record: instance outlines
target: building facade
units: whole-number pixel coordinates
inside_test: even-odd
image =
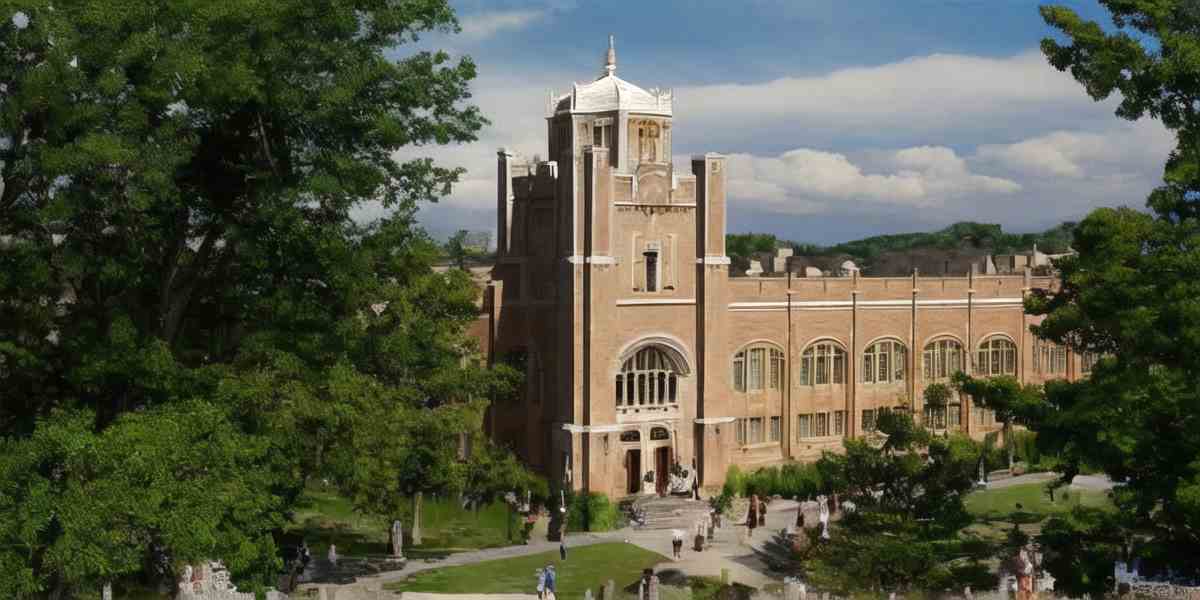
[[[999,428],[992,415],[961,398],[945,407],[924,407],[923,389],[961,370],[980,375],[1011,374],[1026,382],[1078,377],[1088,364],[1060,348],[1034,341],[1021,302],[1030,289],[1055,285],[1051,278],[1023,274],[920,277],[731,278],[724,246],[726,227],[726,159],[718,154],[695,155],[686,174],[671,165],[672,92],[642,89],[617,77],[612,41],[602,76],[551,98],[547,119],[548,160],[532,164],[503,149],[498,154],[497,260],[486,288],[478,332],[490,361],[511,363],[527,374],[520,394],[494,402],[486,422],[491,435],[555,480],[615,497],[663,490],[671,465],[695,466],[704,487],[720,485],[730,464],[745,468],[790,460],[813,461],[823,450],[840,450],[843,438],[865,435],[881,410],[910,410],[934,429],[959,430],[976,437]]]

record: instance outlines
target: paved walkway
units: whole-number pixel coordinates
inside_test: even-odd
[[[1048,472],[1033,473],[1002,479],[996,479],[988,482],[988,489],[997,489],[1032,483],[1047,482],[1058,478],[1061,474]],[[1073,487],[1101,491],[1109,490],[1114,486],[1113,482],[1103,475],[1078,475],[1073,478],[1071,485]]]
[[[717,532],[709,548],[702,552],[691,550],[691,540],[686,540],[681,560],[672,560],[672,530],[639,530],[628,528],[613,532],[568,534],[567,539],[568,552],[573,548],[604,542],[628,542],[663,556],[663,562],[658,565],[658,569],[677,569],[689,575],[720,577],[722,570],[729,569],[731,580],[758,588],[779,579],[767,573],[767,567],[757,556],[754,551],[763,547],[776,533],[795,521],[798,503],[788,500],[779,500],[770,504],[767,514],[767,525],[757,529],[753,540],[745,540],[747,528],[726,523]],[[416,573],[429,570],[554,551],[558,550],[558,542],[538,541],[529,544],[456,553],[439,560],[411,560],[402,570],[359,578],[354,587],[377,590],[384,584],[404,579]],[[406,593],[404,598],[415,598]]]

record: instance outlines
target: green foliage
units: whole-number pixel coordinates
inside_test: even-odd
[[[22,598],[57,590],[75,593],[96,590],[103,582],[136,574],[163,549],[168,566],[218,556],[252,588],[272,585],[279,565],[271,532],[285,523],[279,498],[271,493],[278,475],[268,468],[266,440],[242,434],[221,408],[206,402],[189,401],[122,416],[101,432],[94,431],[95,414],[87,410],[57,411],[37,422],[32,436],[0,440],[0,557],[7,575],[0,579],[0,596]]]
[[[620,528],[622,524],[622,519],[618,505],[610,500],[604,493],[590,492],[586,494],[575,494],[569,497],[568,525],[570,530],[598,532],[609,531]]]
[[[778,495],[785,498],[796,498],[807,499],[828,491],[828,487],[825,483],[816,463],[802,464],[791,463],[781,466],[765,467],[740,477],[740,484],[747,495],[771,496]]]
[[[1006,375],[990,377],[974,378],[961,371],[954,374],[952,381],[953,387],[963,393],[970,395],[975,404],[993,411],[996,419],[1003,423],[1004,442],[1008,452],[1008,462],[1010,469],[1016,459],[1015,455],[1013,429],[1013,424],[1026,424],[1038,421],[1045,411],[1044,392],[1041,385],[1031,384],[1023,384],[1014,377]]]
[[[1194,383],[1200,370],[1200,315],[1195,306],[1200,287],[1200,110],[1200,64],[1195,59],[1200,48],[1196,33],[1200,18],[1195,3],[1185,0],[1100,0],[1111,14],[1111,27],[1088,21],[1065,6],[1041,6],[1041,17],[1061,35],[1042,41],[1042,50],[1053,67],[1070,73],[1097,102],[1117,94],[1116,115],[1126,119],[1155,118],[1174,134],[1176,146],[1165,163],[1163,183],[1147,197],[1148,212],[1126,209],[1098,209],[1085,218],[1073,234],[1078,256],[1060,261],[1061,287],[1029,298],[1026,310],[1046,318],[1034,328],[1037,335],[1079,351],[1108,356],[1095,367],[1087,380],[1075,383],[1057,382],[1046,386],[1046,406],[1034,424],[1040,447],[1060,454],[1065,479],[1090,462],[1122,484],[1114,500],[1129,520],[1112,525],[1135,541],[1132,549],[1140,556],[1169,556],[1177,573],[1200,576],[1200,532],[1196,499],[1200,492],[1200,400]],[[1084,536],[1076,552],[1103,555],[1104,540]]]
[[[737,465],[730,465],[727,469],[725,481],[723,488],[723,494],[727,493],[730,497],[743,497],[747,495],[746,477]]]
[[[858,512],[846,515],[831,531],[831,540],[820,540],[814,530],[806,550],[799,557],[802,569],[818,588],[840,594],[927,591],[962,588],[965,584],[983,590],[996,584],[984,561],[992,555],[990,545],[962,531],[972,521],[963,504],[963,497],[972,488],[973,474],[980,455],[980,446],[968,438],[931,436],[906,414],[894,412],[879,418],[877,430],[887,438],[880,443],[867,439],[845,440],[845,455],[826,454],[817,463],[833,491],[857,503]]]
[[[930,406],[945,406],[953,396],[953,392],[949,385],[942,383],[932,383],[926,387],[923,393],[924,404]]]
[[[454,266],[460,269],[466,269],[468,264],[484,258],[488,256],[489,234],[482,232],[473,232],[466,230],[459,230],[449,238],[443,248],[444,253]]]
[[[469,142],[486,122],[468,99],[475,64],[434,51],[405,51],[420,33],[456,31],[455,14],[444,0],[366,3],[346,0],[162,2],[0,0],[0,140],[0,420],[5,465],[0,498],[0,568],[18,574],[10,598],[42,588],[64,596],[142,570],[150,544],[176,560],[223,559],[239,584],[266,582],[276,562],[266,532],[279,528],[310,477],[332,477],[362,511],[391,516],[404,493],[494,486],[458,461],[460,445],[478,431],[483,399],[510,392],[520,375],[507,368],[484,369],[464,330],[475,318],[478,291],[465,272],[433,273],[438,247],[414,223],[419,204],[445,195],[461,173],[421,158],[396,160],[414,146]],[[363,225],[350,216],[374,201],[383,204],[386,216]],[[487,450],[481,460],[516,478],[512,467]],[[114,470],[120,454],[131,464],[129,475]],[[29,24],[19,29],[11,16],[20,11]],[[95,489],[81,501],[77,489]]]

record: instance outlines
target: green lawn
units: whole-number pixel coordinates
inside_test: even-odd
[[[607,580],[613,579],[619,589],[635,582],[645,568],[649,568],[668,559],[663,556],[628,543],[604,543],[569,549],[568,561],[561,561],[557,551],[420,572],[403,581],[386,585],[385,589],[399,591],[458,593],[536,593],[536,571],[552,563],[557,573],[557,597],[562,598],[582,598],[586,589],[591,589],[595,598]]]
[[[985,535],[995,535],[1007,531],[1015,523],[1023,524],[1027,533],[1036,533],[1042,521],[1051,516],[1068,512],[1077,506],[1108,508],[1113,506],[1106,492],[1100,491],[1061,488],[1055,492],[1055,502],[1051,502],[1046,492],[1047,483],[1031,483],[1007,487],[976,491],[966,496],[965,505],[968,512],[975,516],[978,523],[974,529]],[[1019,502],[1022,508],[1017,508]]]
[[[306,491],[287,533],[294,543],[306,540],[314,555],[324,557],[331,542],[337,545],[340,555],[388,554],[388,523],[383,519],[356,513],[348,500],[331,491],[314,487]],[[411,519],[405,519],[405,555],[414,558],[440,557],[458,551],[509,545],[506,526],[507,508],[501,503],[482,508],[478,513],[463,509],[452,499],[426,499],[422,504],[422,523],[423,543],[419,546],[411,546]]]

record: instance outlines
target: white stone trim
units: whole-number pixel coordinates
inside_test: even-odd
[[[589,426],[585,425],[578,425],[569,423],[565,423],[561,426],[563,430],[572,433],[605,433],[618,432],[624,430],[621,426],[616,424],[594,425]]]
[[[790,305],[793,309],[841,309],[853,307],[855,303],[849,300],[824,300],[820,301],[793,301]],[[756,310],[785,309],[789,306],[788,302],[735,302],[728,305],[729,310]],[[861,308],[907,308],[912,306],[912,300],[889,300],[857,301],[857,306]],[[1024,303],[1020,296],[999,298],[976,299],[969,302],[974,306],[1005,306]],[[941,299],[939,300],[918,300],[916,305],[930,307],[964,307],[968,305],[968,299]]]
[[[695,208],[698,206],[694,203],[653,203],[631,202],[614,202],[613,206],[636,207],[662,207],[669,208],[674,207]]]
[[[698,418],[694,419],[694,423],[702,425],[712,425],[730,423],[736,421],[738,417],[707,417],[705,418]]]
[[[617,306],[661,305],[694,305],[696,302],[695,298],[672,299],[668,298],[659,299],[657,298],[636,298],[632,299],[620,299],[616,301]]]
[[[617,258],[612,256],[595,255],[587,257],[586,261],[591,264],[606,265],[613,265],[617,264]]]
[[[727,256],[705,256],[707,257],[695,259],[697,264],[716,265],[731,265],[731,259]]]
[[[565,258],[566,261],[571,264],[578,265],[585,263],[585,258],[581,255],[570,255]]]

